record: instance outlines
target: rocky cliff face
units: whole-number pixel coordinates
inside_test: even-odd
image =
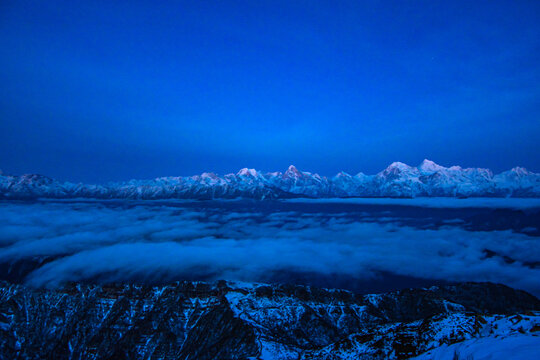
[[[235,174],[230,174],[220,177],[212,173],[186,177],[164,177],[151,180],[133,180],[126,182],[101,185],[76,184],[67,182],[62,182],[40,175],[26,175],[18,176],[0,175],[0,198],[19,199],[42,197],[47,198],[150,199],[228,199],[232,198],[279,199],[298,197],[322,198],[329,197],[414,197],[418,196],[473,197],[540,197],[540,175],[518,167],[494,176],[490,169],[451,167],[443,167],[425,159],[419,166],[413,167],[397,162],[393,163],[384,170],[375,175],[365,175],[361,173],[354,176],[342,172],[331,178],[301,171],[291,165],[286,172],[262,173],[253,169],[244,168]]]
[[[73,285],[57,290],[37,290],[2,282],[0,289],[0,359],[306,359],[406,359],[449,344],[481,336],[517,334],[521,336],[536,336],[540,326],[540,301],[531,295],[500,285],[485,283],[468,283],[425,289],[413,289],[378,295],[359,295],[347,291],[320,289],[301,286],[231,283],[222,281],[217,283],[183,282],[161,287],[150,287],[130,285],[106,286],[91,286]]]

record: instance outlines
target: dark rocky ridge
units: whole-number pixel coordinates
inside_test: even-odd
[[[457,342],[479,333],[481,327],[493,320],[484,314],[528,314],[540,322],[540,317],[530,311],[540,311],[540,301],[528,293],[492,283],[467,283],[422,289],[405,290],[379,295],[358,295],[353,292],[286,285],[239,284],[222,281],[216,283],[182,282],[160,287],[128,285],[94,286],[73,284],[57,290],[30,289],[19,285],[0,283],[0,359],[245,359],[274,358],[278,359],[319,358],[338,359],[353,355],[357,358],[407,358],[432,348],[435,335],[448,326],[459,325],[460,330],[443,338],[446,343]]]

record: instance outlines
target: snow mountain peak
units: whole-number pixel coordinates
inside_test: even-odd
[[[522,176],[530,174],[528,170],[526,168],[522,167],[515,167],[511,169],[511,171],[517,174]]]
[[[303,173],[298,170],[294,165],[290,165],[287,170],[284,174],[285,177],[289,177],[298,178],[303,176]]]
[[[243,168],[242,169],[238,171],[237,175],[239,176],[258,177],[259,173],[255,169]]]
[[[424,159],[420,165],[419,164],[418,169],[424,172],[433,172],[440,171],[446,169],[445,167],[441,166],[430,160],[426,159]]]
[[[387,168],[388,169],[392,169],[396,168],[401,169],[405,169],[412,168],[409,165],[402,162],[397,161],[390,164]]]
[[[351,176],[351,175],[343,171],[342,171],[335,175],[337,176],[334,177],[339,178],[350,178]]]

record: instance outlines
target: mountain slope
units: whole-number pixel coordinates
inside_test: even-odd
[[[285,173],[277,172],[264,174],[254,169],[241,169],[237,174],[230,174],[220,177],[213,173],[208,173],[187,177],[164,177],[151,180],[131,180],[127,182],[92,185],[62,182],[40,175],[24,175],[20,176],[0,175],[0,198],[14,199],[37,198],[75,198],[122,199],[227,199],[235,198],[278,199],[297,197],[323,198],[332,197],[430,197],[434,196],[453,197],[540,197],[540,174],[530,172],[523,168],[517,167],[503,173],[495,175],[488,169],[476,168],[444,167],[425,159],[417,168],[398,162],[393,163],[376,175],[366,175],[359,173],[356,177],[342,172],[331,178],[300,171],[291,165]]]
[[[540,347],[540,301],[529,294],[500,285],[485,283],[466,283],[427,289],[412,289],[377,295],[360,295],[342,290],[320,289],[302,286],[231,283],[222,281],[217,283],[182,282],[160,287],[150,287],[130,285],[93,286],[73,285],[57,290],[35,290],[6,283],[0,283],[0,358],[57,359],[234,359],[405,359],[452,344],[489,337],[502,339],[512,336],[526,336]]]

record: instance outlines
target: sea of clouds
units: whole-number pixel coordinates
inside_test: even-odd
[[[509,209],[523,209],[540,208],[540,198],[466,198],[440,197],[421,197],[417,198],[327,198],[317,199],[297,198],[285,200],[291,203],[332,203],[374,205],[389,205],[412,206],[418,206],[432,208],[457,208],[461,209],[468,208],[486,208]]]
[[[64,202],[0,203],[0,264],[11,264],[32,260],[35,264],[22,281],[31,286],[52,287],[74,281],[120,282],[124,281],[163,282],[185,279],[211,280],[224,279],[261,282],[272,281],[273,275],[288,272],[344,277],[365,281],[385,273],[415,278],[454,281],[488,281],[502,283],[540,295],[540,269],[531,265],[540,260],[539,238],[509,231],[468,231],[460,226],[461,221],[448,221],[447,225],[434,229],[405,226],[390,213],[376,221],[367,213],[364,220],[350,217],[345,214],[309,213],[260,210],[254,205],[250,210],[234,211],[217,208],[186,207],[153,202],[130,204],[87,202]],[[496,256],[486,256],[486,249]]]

